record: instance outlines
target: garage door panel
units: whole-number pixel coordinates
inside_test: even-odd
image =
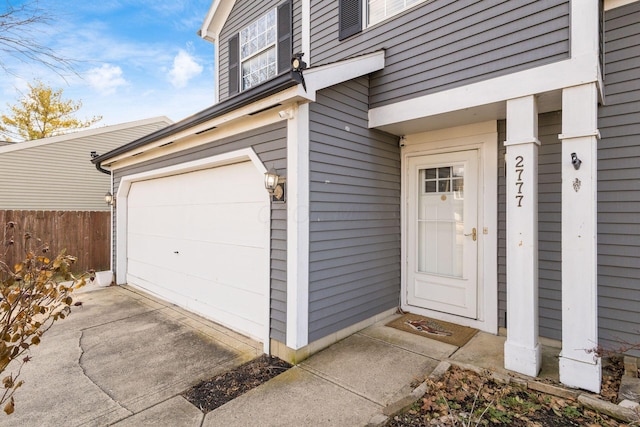
[[[154,266],[169,266],[174,263],[176,254],[174,252],[175,243],[171,238],[160,236],[139,235],[135,233],[129,233],[128,237],[127,254],[129,262],[134,261],[139,261]]]
[[[245,297],[241,294],[227,293],[226,298],[206,299],[201,295],[186,296],[191,289],[198,289],[197,282],[187,282],[174,275],[174,283],[181,283],[180,287],[171,286],[167,287],[158,285],[157,281],[143,279],[133,274],[129,274],[127,279],[130,284],[146,290],[164,299],[209,318],[213,318],[222,325],[241,331],[260,331],[264,322],[259,311],[243,311],[240,303],[225,303],[222,301],[240,301]],[[252,304],[262,304],[261,300],[256,296],[250,299],[246,302]],[[170,276],[177,272],[167,272]],[[188,283],[194,283],[191,287]]]
[[[127,226],[127,255],[128,261],[127,278],[129,283],[154,293],[161,297],[256,338],[265,339],[268,308],[270,203],[263,185],[263,177],[250,162],[132,183],[128,197]]]
[[[140,285],[145,284],[159,294],[183,295],[190,300],[198,301],[222,312],[236,313],[236,315],[258,322],[261,314],[258,310],[244,312],[247,305],[260,304],[265,296],[251,289],[243,289],[231,284],[226,284],[219,282],[214,282],[206,278],[185,275],[178,271],[167,268],[152,268],[147,264],[134,261],[129,274],[132,284]]]
[[[264,234],[269,225],[268,220],[269,212],[264,212],[266,208],[264,202],[260,203],[251,203],[216,205],[206,205],[198,208],[201,216],[192,215],[189,226],[185,227],[185,238],[197,240],[202,235],[210,236],[217,242],[223,243],[227,242],[246,246],[265,247]]]
[[[260,285],[268,274],[268,264],[263,262],[248,262],[248,259],[259,260],[264,250],[252,248],[240,248],[236,246],[207,244],[202,244],[201,250],[190,255],[189,251],[185,249],[184,257],[182,253],[180,258],[189,257],[193,260],[184,264],[193,266],[191,270],[194,276],[212,280],[216,283],[228,286],[234,286],[244,290],[256,293],[261,295],[265,295],[264,289],[260,289]],[[238,271],[242,271],[242,279],[239,280]]]
[[[177,240],[159,236],[144,236],[130,235],[128,259],[132,261],[173,271],[178,271],[191,276],[198,277],[222,284],[228,285],[232,284],[248,291],[258,292],[264,295],[264,289],[259,289],[260,284],[264,282],[264,278],[268,273],[268,264],[263,259],[265,248],[244,247],[236,245],[212,242]],[[129,265],[129,273],[133,267]],[[238,278],[241,272],[242,280]]]
[[[221,243],[226,242],[248,246],[265,247],[264,237],[265,227],[268,227],[268,212],[263,201],[254,203],[177,206],[144,207],[130,208],[128,215],[129,227],[138,235],[156,235],[168,237],[173,239],[200,240],[203,236]]]
[[[221,203],[237,203],[250,202],[261,199],[264,191],[263,177],[252,164],[248,163],[243,163],[148,180],[136,182],[130,191],[130,206],[145,206],[186,205],[212,202]],[[257,181],[262,185],[254,186]]]

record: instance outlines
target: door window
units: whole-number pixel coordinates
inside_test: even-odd
[[[418,235],[418,272],[448,276],[463,277],[464,221],[464,165],[448,165],[434,168],[420,169],[418,175],[419,185],[417,225]]]

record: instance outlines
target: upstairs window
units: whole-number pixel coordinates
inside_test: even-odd
[[[292,5],[291,0],[287,0],[265,14],[258,19],[230,37],[228,41],[228,91],[230,97],[242,91],[255,87],[291,69],[292,47]]]
[[[240,31],[240,38],[241,86],[241,90],[245,90],[257,85],[276,76],[277,74],[277,58],[276,49],[277,27],[276,8],[269,12],[247,27]]]
[[[424,0],[366,0],[367,4],[367,25],[373,25],[388,18],[389,17],[398,13]]]
[[[339,40],[345,39],[362,31],[363,27],[374,25],[415,5],[429,0],[339,0]]]

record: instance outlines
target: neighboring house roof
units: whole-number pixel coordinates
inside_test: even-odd
[[[103,196],[110,188],[110,177],[97,171],[91,163],[91,152],[104,153],[173,123],[169,118],[163,116],[131,122],[81,131],[59,136],[30,141],[0,145],[0,210],[109,210],[104,201]]]

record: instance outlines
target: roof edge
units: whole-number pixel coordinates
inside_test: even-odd
[[[268,81],[254,88],[241,93],[220,103],[214,105],[182,120],[122,146],[101,155],[91,160],[94,164],[98,164],[145,145],[176,134],[180,132],[215,118],[289,88],[297,85],[298,83],[293,77],[291,71],[287,71]]]
[[[158,116],[150,118],[99,127],[90,129],[76,131],[61,135],[33,140],[17,142],[0,146],[0,153],[4,153],[37,147],[54,143],[97,135],[155,123],[166,123],[168,126],[174,122],[166,116]]]
[[[235,3],[235,0],[215,0],[212,4],[208,11],[199,33],[200,37],[209,41],[215,41],[228,18]]]

